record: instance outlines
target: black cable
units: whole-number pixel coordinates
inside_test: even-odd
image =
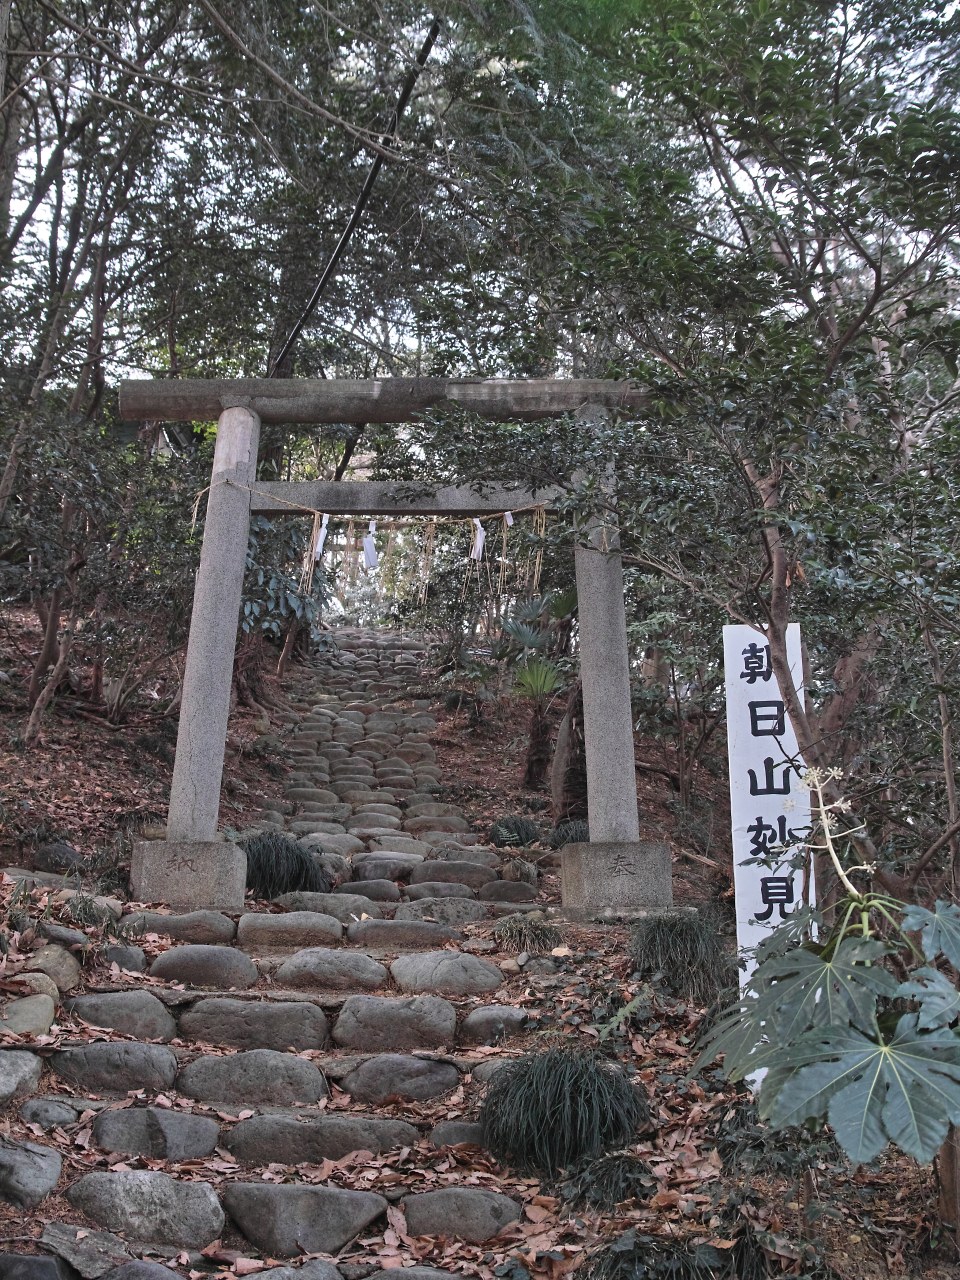
[[[345,251],[350,238],[359,222],[368,199],[383,164],[383,156],[377,153],[373,161],[350,218],[339,239],[303,312],[288,336],[267,375],[268,379],[274,377],[319,303],[325,289]],[[381,137],[381,142],[385,147],[397,132],[400,120],[441,29],[441,22],[435,18],[426,39],[406,77],[386,131]]]

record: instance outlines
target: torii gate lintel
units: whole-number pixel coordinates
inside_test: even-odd
[[[422,516],[445,515],[465,518],[487,516],[549,505],[560,496],[561,490],[551,487],[538,490],[511,486],[493,485],[474,486],[452,485],[434,486],[405,481],[401,482],[342,481],[336,482],[261,482],[256,482],[251,495],[251,513],[294,516],[317,512],[347,516]]]

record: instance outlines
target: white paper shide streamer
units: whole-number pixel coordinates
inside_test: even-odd
[[[474,532],[474,540],[473,545],[469,554],[469,558],[473,560],[478,561],[482,559],[486,535],[479,518],[473,518]]]
[[[365,567],[369,570],[373,570],[378,566],[379,558],[375,543],[376,525],[376,521],[372,519],[369,523],[368,532],[363,538],[362,543]]]
[[[328,531],[329,518],[329,514],[323,514],[317,536],[314,552],[314,558],[316,562],[321,560]]]
[[[504,512],[504,520],[508,528],[513,526],[514,522],[514,518],[511,511]]]

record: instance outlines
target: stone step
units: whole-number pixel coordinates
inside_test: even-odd
[[[180,1181],[155,1169],[87,1173],[74,1182],[66,1194],[71,1205],[97,1226],[139,1241],[201,1250],[220,1237],[228,1219],[249,1243],[270,1257],[291,1258],[307,1253],[336,1254],[363,1231],[385,1231],[389,1200],[375,1191],[354,1191],[332,1186],[253,1180],[226,1181],[218,1193],[211,1184],[201,1181]],[[437,1190],[407,1192],[398,1200],[411,1236],[448,1236],[479,1244],[491,1239],[521,1215],[522,1203],[500,1193],[470,1186],[448,1186]],[[410,1280],[431,1280],[446,1273],[427,1268],[414,1268],[396,1272],[380,1271],[380,1277],[402,1276]],[[306,1148],[306,1135],[287,1135]],[[276,1142],[264,1131],[262,1137],[268,1145]]]
[[[435,946],[439,942],[462,941],[462,934],[449,920],[427,919],[423,916],[405,915],[393,920],[373,919],[348,925],[344,942],[344,925],[332,916],[310,911],[294,911],[280,915],[241,915],[246,948],[185,942],[160,953],[150,966],[149,975],[188,988],[212,988],[222,992],[250,990],[268,972],[280,987],[342,991],[356,986],[361,989],[397,986],[404,991],[464,995],[498,988],[501,979],[495,965],[459,951],[403,951],[404,946]],[[355,943],[374,947],[394,958],[389,972]],[[147,1017],[151,993],[144,993],[136,1016]],[[364,881],[366,890],[388,886],[397,892],[393,882]],[[495,911],[513,905],[488,902],[485,907]]]
[[[65,1259],[88,1240],[129,1251],[117,1234],[153,1245],[173,1264],[181,1251],[195,1270],[208,1266],[198,1251],[226,1232],[237,1232],[264,1257],[301,1260],[304,1253],[338,1254],[359,1235],[372,1258],[391,1203],[400,1205],[411,1237],[447,1236],[481,1245],[522,1214],[520,1200],[469,1184],[426,1191],[418,1173],[405,1182],[387,1165],[362,1192],[313,1183],[316,1166],[360,1150],[380,1154],[480,1141],[479,1125],[469,1118],[426,1122],[423,1102],[442,1112],[456,1093],[454,1115],[474,1115],[482,1084],[511,1057],[509,1044],[532,1029],[524,1010],[504,1003],[503,987],[522,967],[512,956],[493,962],[478,953],[494,946],[472,925],[536,907],[534,887],[500,879],[502,855],[489,848],[456,805],[444,803],[432,737],[436,724],[429,699],[408,700],[407,691],[420,692],[426,646],[395,635],[343,628],[292,700],[293,711],[271,715],[277,740],[291,762],[281,801],[259,796],[263,826],[295,834],[341,880],[330,893],[284,894],[273,910],[247,911],[237,919],[217,912],[170,913],[137,909],[145,947],[113,945],[110,955],[123,969],[149,968],[150,988],[132,988],[130,977],[61,1001],[63,1034],[82,1023],[123,1038],[71,1044],[62,1034],[49,1057],[0,1048],[0,1091],[8,1097],[49,1091],[24,1103],[23,1117],[41,1129],[92,1126],[91,1147],[122,1167],[78,1176],[67,1193],[86,1239],[61,1222],[48,1225],[45,1246]],[[353,1280],[369,1270],[315,1259],[297,1268],[274,1266],[275,1280]],[[373,1280],[452,1280],[452,1272],[424,1264],[371,1272]],[[204,1183],[202,1161],[218,1151],[219,1180]],[[144,1271],[117,1279],[164,1280],[155,1264],[134,1263]],[[268,1163],[287,1167],[282,1183],[263,1169]]]
[[[99,1041],[56,1050],[47,1061],[48,1073],[42,1083],[103,1099],[123,1098],[132,1091],[143,1097],[175,1094],[198,1103],[258,1109],[308,1108],[328,1097],[330,1078],[356,1102],[380,1105],[387,1099],[416,1100],[438,1096],[459,1087],[464,1072],[481,1081],[501,1060],[492,1057],[478,1061],[450,1056],[440,1046],[433,1050],[324,1053],[321,1045],[310,1061],[296,1053],[264,1048],[198,1054],[187,1059],[190,1051],[136,1041]],[[336,1020],[335,1035],[342,1025],[344,1040],[358,1042],[367,1038],[386,1046],[392,1038],[435,1042],[456,1023],[456,1011],[432,997],[433,1007],[424,1009],[422,1026],[418,1026],[416,1010],[396,1008],[383,1028],[372,1027],[369,1011],[358,1005],[356,996]],[[472,1025],[488,1027],[502,1025],[506,1035],[522,1029],[494,1011]],[[41,1080],[39,1073],[27,1083],[23,1094],[38,1097]],[[0,1059],[12,1051],[0,1050]]]
[[[391,950],[403,948],[441,946],[449,942],[463,942],[463,934],[449,924],[412,918],[363,920],[347,926],[347,941],[366,947],[374,947]]]
[[[148,932],[184,945],[170,947],[150,975],[185,981],[191,988],[218,986],[222,989],[252,985],[256,980],[248,970],[240,976],[229,954],[236,948],[254,957],[289,953],[308,946],[363,942],[362,934],[349,937],[349,927],[365,920],[423,920],[454,927],[481,920],[538,908],[533,889],[519,882],[491,881],[477,890],[454,881],[424,881],[415,885],[398,885],[394,880],[348,880],[329,893],[294,891],[274,900],[285,912],[248,912],[238,922],[219,916],[237,936],[235,944],[193,942],[213,935],[199,917],[214,913],[193,913],[189,916],[155,915]],[[104,958],[132,972],[144,972],[148,964],[144,949],[132,944],[107,946]],[[148,913],[135,913],[129,919],[138,920]],[[403,936],[399,929],[396,933],[399,945]]]
[[[440,994],[462,996],[496,990],[504,980],[497,966],[474,955],[451,950],[401,953],[390,964],[389,970],[365,951],[347,948],[311,947],[296,952],[278,966],[273,975],[275,983],[281,987],[330,991],[377,991],[383,988],[397,987],[408,994]],[[394,922],[369,922],[372,926]],[[395,949],[384,949],[389,956]],[[408,922],[399,922],[404,929]]]
[[[376,1116],[335,1115],[306,1118],[271,1115],[261,1115],[238,1121],[224,1141],[225,1147],[239,1162],[261,1166],[273,1162],[286,1165],[317,1164],[325,1160],[338,1160],[356,1150],[367,1150],[376,1155],[399,1147],[415,1145],[421,1138],[419,1129],[404,1121]]]
[[[300,1052],[336,1046],[365,1051],[437,1048],[458,1043],[486,1043],[483,1028],[492,1027],[490,1044],[515,1033],[525,1025],[527,1015],[506,1013],[512,1006],[480,1004],[463,1013],[459,1034],[457,1008],[446,998],[430,992],[411,994],[357,994],[347,986],[341,992],[293,990],[242,995],[164,989],[91,993],[65,1001],[65,1009],[81,1023],[152,1042],[211,1045],[238,1050],[259,1049]],[[505,980],[500,968],[488,961],[444,950],[419,957],[406,952],[389,970],[366,953],[356,953],[356,964],[335,970],[338,976],[356,971],[373,974],[385,985],[395,971],[410,986],[424,981],[442,984],[453,998],[463,998],[465,986],[478,995]],[[162,1088],[169,1085],[169,1071],[179,1069],[182,1053],[173,1056],[156,1043],[144,1046],[142,1052],[130,1041],[70,1047],[51,1063],[57,1075],[110,1082],[114,1069],[130,1080],[142,1067]],[[290,969],[316,974],[317,957],[309,957]],[[420,921],[407,922],[425,928]],[[427,965],[411,965],[419,959]]]

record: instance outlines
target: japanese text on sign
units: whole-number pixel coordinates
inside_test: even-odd
[[[804,873],[798,858],[811,825],[809,793],[797,784],[803,765],[784,699],[771,665],[769,645],[760,631],[745,625],[724,626],[724,652],[727,707],[729,773],[738,946],[741,952],[758,944],[771,930],[786,920],[803,903]],[[788,659],[796,691],[803,697],[801,649],[799,627],[793,623],[787,633]]]

